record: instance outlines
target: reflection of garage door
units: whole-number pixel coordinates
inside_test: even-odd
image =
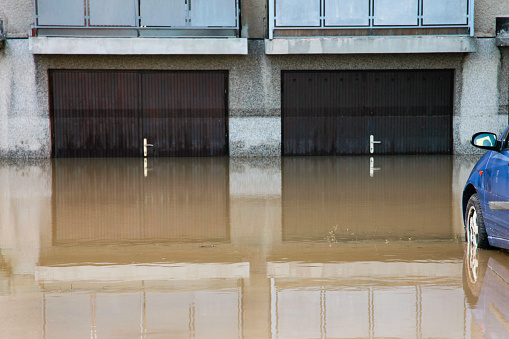
[[[74,245],[82,243],[160,242],[230,242],[228,187],[228,158],[161,158],[149,160],[150,170],[147,177],[143,172],[142,159],[130,159],[56,159],[52,167],[54,175],[53,180],[53,245]]]
[[[303,72],[287,71],[282,73],[282,83],[283,155],[326,155],[351,154],[451,154],[452,148],[453,70],[420,70],[418,71],[307,71]]]
[[[451,206],[452,196],[452,158],[448,156],[373,156],[376,169],[373,174],[370,158],[361,156],[343,156],[341,157],[289,157],[282,160],[282,241],[325,240],[332,230],[337,241],[360,239],[366,240],[375,239],[447,239],[454,238],[454,228],[451,222],[454,210]]]
[[[148,148],[148,156],[220,156],[227,155],[227,72],[221,71],[200,72],[110,71],[54,70],[50,72],[50,85],[53,149],[53,157],[134,157],[143,156],[143,140],[154,146]]]

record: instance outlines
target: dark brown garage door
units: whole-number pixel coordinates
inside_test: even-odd
[[[283,155],[388,154],[450,154],[452,150],[453,70],[396,71],[314,71],[304,72],[286,71],[282,72],[282,91]]]
[[[50,75],[50,101],[52,124],[53,157],[138,157],[144,155],[144,138],[147,144],[154,145],[147,148],[147,156],[224,156],[228,154],[227,133],[227,72],[223,71],[187,72],[183,71],[94,71],[72,70],[51,70]]]

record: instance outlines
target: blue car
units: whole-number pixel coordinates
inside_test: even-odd
[[[509,249],[509,126],[498,139],[495,133],[482,132],[474,134],[471,141],[473,146],[483,149],[488,150],[475,165],[467,181],[463,194],[463,210],[466,239],[473,248],[487,248],[491,246]]]

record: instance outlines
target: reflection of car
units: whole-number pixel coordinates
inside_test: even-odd
[[[507,128],[499,139],[495,134],[483,132],[475,134],[472,138],[472,145],[482,149],[488,150],[475,165],[467,181],[463,194],[463,212],[467,239],[474,248],[486,248],[492,246],[509,249],[509,128]]]
[[[463,271],[463,287],[468,307],[471,310],[473,326],[469,326],[472,332],[470,337],[477,337],[476,334],[480,334],[485,338],[506,338],[509,331],[509,296],[507,293],[507,287],[509,283],[509,258],[508,253],[497,251],[479,251],[469,245],[465,252]]]

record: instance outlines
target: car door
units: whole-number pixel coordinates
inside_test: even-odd
[[[504,135],[503,149],[499,152],[493,152],[485,171],[486,189],[486,199],[489,206],[488,212],[485,217],[494,227],[492,235],[501,238],[509,239],[509,153],[508,134]]]

